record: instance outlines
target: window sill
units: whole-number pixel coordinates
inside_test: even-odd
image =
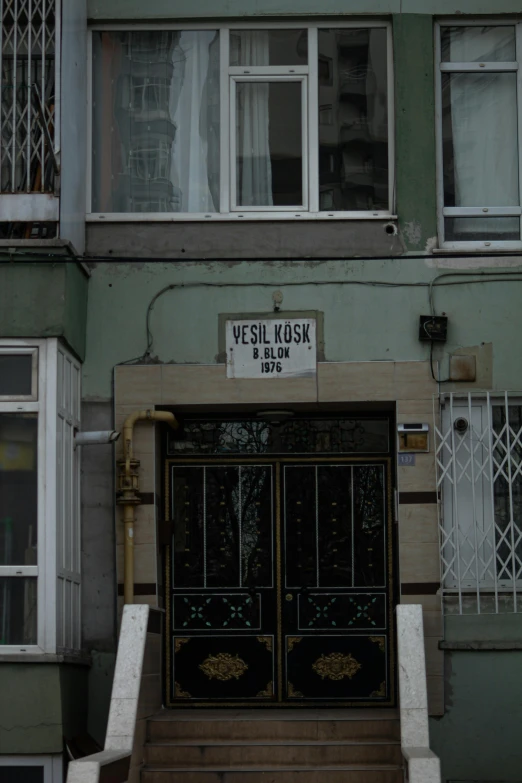
[[[24,653],[22,652],[15,653],[11,652],[7,653],[0,652],[0,663],[33,663],[50,664],[63,663],[90,667],[92,664],[92,659],[90,655],[84,652],[74,653],[61,653],[55,654],[31,652]]]
[[[294,222],[298,220],[305,221],[358,220],[379,220],[396,221],[398,216],[384,211],[338,212],[327,213],[329,212],[312,213],[295,211],[284,212],[244,212],[219,214],[141,213],[87,213],[86,218],[87,223],[152,222],[170,223],[175,222],[228,222],[289,221]]]
[[[439,247],[432,250],[433,254],[448,254],[449,251],[452,254],[465,254],[474,253],[488,255],[505,253],[507,254],[520,253],[522,250],[522,242],[498,242],[492,241],[487,244],[483,242],[472,242],[444,243]]]

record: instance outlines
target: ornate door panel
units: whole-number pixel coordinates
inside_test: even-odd
[[[288,704],[394,704],[393,645],[391,618],[391,546],[389,505],[390,467],[387,459],[261,457],[234,459],[167,459],[167,506],[172,532],[171,544],[166,548],[166,674],[167,704]]]
[[[392,696],[389,654],[391,648],[388,627],[390,590],[387,493],[388,480],[385,462],[325,462],[283,464],[284,582],[283,620],[285,681],[282,695],[288,700],[365,701],[387,702]]]

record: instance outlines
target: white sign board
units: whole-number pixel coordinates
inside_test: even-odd
[[[227,378],[283,378],[313,376],[316,372],[316,319],[287,319],[251,320],[230,320],[226,322]]]

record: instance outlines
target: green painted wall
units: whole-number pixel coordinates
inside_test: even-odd
[[[218,319],[221,312],[271,312],[273,290],[283,291],[283,309],[288,310],[318,310],[324,312],[325,356],[327,361],[427,360],[429,345],[418,342],[418,316],[429,312],[427,284],[439,274],[454,270],[460,262],[441,261],[442,268],[435,268],[433,258],[406,258],[388,260],[232,262],[151,262],[99,263],[92,271],[89,294],[87,328],[87,350],[83,379],[84,398],[94,401],[110,399],[113,366],[142,355],[146,347],[145,320],[148,303],[162,287],[173,283],[181,286],[168,292],[157,301],[151,314],[151,327],[154,339],[153,355],[163,362],[190,363],[214,363],[218,354]],[[442,375],[447,371],[447,353],[461,347],[493,343],[493,384],[496,389],[522,389],[522,366],[516,361],[506,337],[506,328],[514,335],[522,331],[521,282],[479,283],[470,285],[463,276],[466,285],[434,287],[435,311],[449,316],[448,343],[440,350]],[[489,262],[491,272],[506,271],[504,258]],[[397,287],[375,286],[374,282],[391,284],[421,282],[425,287],[401,286]],[[454,282],[454,278],[443,278],[441,282]],[[353,285],[357,280],[370,285]]]
[[[441,757],[443,779],[453,781],[522,781],[521,727],[522,723],[522,651],[493,652],[455,652],[446,654],[446,677],[445,684],[446,714],[440,719],[430,719],[430,736],[432,750]]]
[[[3,663],[0,668],[0,754],[36,754],[61,753],[63,749],[63,737],[72,737],[86,732],[87,679],[88,671],[86,667],[44,663]]]
[[[434,45],[433,22],[431,16],[416,14],[404,14],[393,16],[396,105],[395,133],[396,145],[396,175],[397,211],[401,233],[407,250],[420,251],[425,249],[429,242],[432,246],[436,241],[437,229],[436,218],[435,114],[434,97]]]
[[[400,0],[324,0],[319,4],[313,0],[234,0],[222,0],[216,12],[216,3],[212,0],[200,0],[196,3],[189,4],[184,0],[156,0],[145,5],[139,0],[87,0],[87,12],[90,19],[102,20],[161,19],[175,19],[188,18],[192,19],[255,16],[307,15],[314,16],[357,14],[381,14],[401,13],[450,15],[459,14],[487,14],[520,13],[520,0],[496,0],[494,7],[490,0]]]
[[[29,263],[18,261],[14,262],[0,262],[0,337],[35,338],[62,337],[79,358],[84,359],[85,348],[88,278],[81,266],[75,262],[43,262]]]

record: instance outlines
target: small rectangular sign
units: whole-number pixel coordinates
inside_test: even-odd
[[[416,455],[413,453],[398,453],[398,466],[415,466],[416,462]]]
[[[226,322],[227,378],[274,378],[305,377],[315,375],[317,359],[316,336],[316,319],[230,320]]]

